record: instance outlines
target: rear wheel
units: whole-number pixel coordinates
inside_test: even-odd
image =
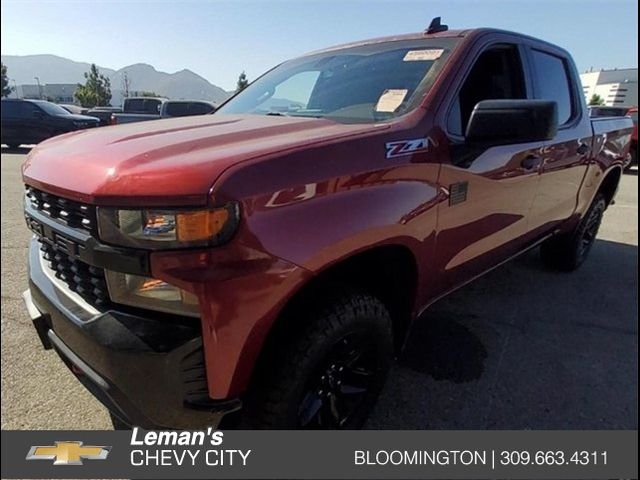
[[[387,309],[377,298],[358,290],[344,289],[330,295],[322,302],[298,320],[308,322],[307,326],[286,345],[281,345],[280,354],[273,357],[269,364],[263,366],[247,402],[246,420],[251,428],[284,429],[357,429],[363,425],[381,390],[393,357],[391,321]]]
[[[542,259],[546,265],[552,268],[565,271],[571,271],[577,269],[586,259],[595,241],[607,204],[604,195],[599,192],[593,201],[591,206],[577,227],[573,232],[556,236],[543,243],[541,249],[541,255]]]

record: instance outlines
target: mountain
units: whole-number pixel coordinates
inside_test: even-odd
[[[14,79],[17,84],[35,84],[35,77],[39,77],[40,83],[78,83],[84,80],[83,74],[89,70],[91,64],[82,62],[76,62],[65,58],[52,55],[32,55],[24,56],[2,55],[1,58],[2,63],[7,66],[9,78]],[[99,67],[102,73],[109,77],[115,73],[115,70]]]
[[[130,91],[152,91],[172,99],[202,99],[219,103],[227,99],[231,94],[188,69],[184,69],[175,73],[160,72],[150,65],[141,63],[132,65],[116,70],[98,66],[101,73],[110,78],[113,97],[111,105],[120,105],[122,98],[122,81],[125,71],[130,82]],[[7,66],[9,78],[14,79],[17,84],[36,84],[35,77],[38,77],[41,84],[54,83],[84,83],[84,73],[89,70],[91,64],[84,62],[78,62],[58,56],[45,54],[23,56],[5,55],[1,56],[2,63]]]

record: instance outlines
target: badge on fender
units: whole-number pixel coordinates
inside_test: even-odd
[[[429,138],[421,138],[419,139],[403,140],[386,143],[386,158],[392,158],[400,156],[423,152],[427,152],[429,145]]]

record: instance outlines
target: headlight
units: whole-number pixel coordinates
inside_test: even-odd
[[[204,210],[135,210],[104,208],[98,208],[98,223],[99,237],[105,242],[123,246],[128,246],[136,248],[161,249],[214,246],[227,242],[235,231],[239,222],[239,206],[235,203],[230,203],[223,207]]]
[[[105,274],[108,289],[111,300],[117,303],[175,314],[199,317],[198,301],[196,296],[179,288],[158,279],[106,270]]]

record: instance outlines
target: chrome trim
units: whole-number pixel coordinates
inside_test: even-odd
[[[28,312],[30,319],[34,320],[42,316],[42,314],[37,308],[33,302],[31,292],[30,290],[26,290],[22,293],[22,297]]]
[[[65,295],[81,308],[91,315],[96,315],[102,313],[96,309],[82,298],[81,296],[69,289],[68,285],[56,277],[53,269],[49,266],[41,253],[39,253],[40,264],[44,274],[50,280],[57,290]]]

